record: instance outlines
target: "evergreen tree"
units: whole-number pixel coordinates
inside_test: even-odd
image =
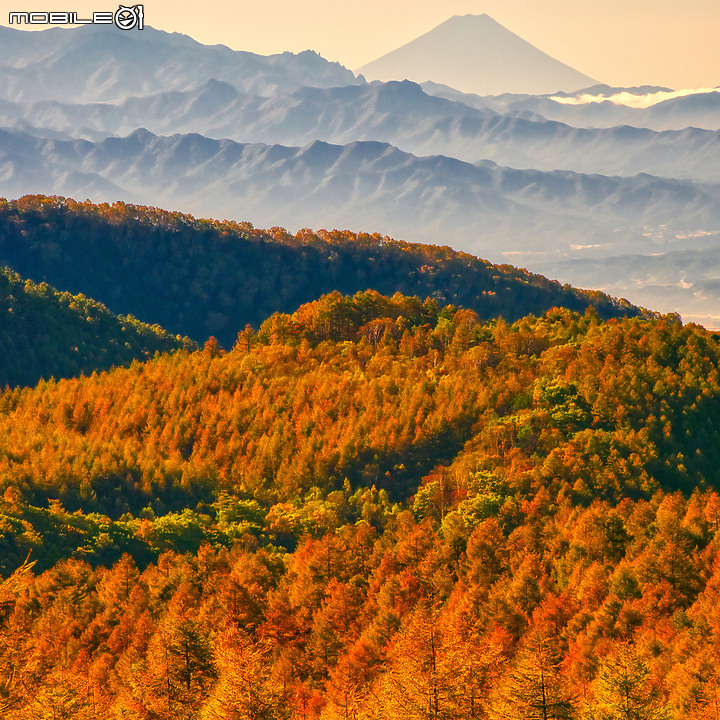
[[[507,686],[492,708],[491,716],[498,720],[573,720],[577,716],[574,702],[560,670],[560,659],[554,643],[549,638],[535,635],[530,637],[524,648],[520,651],[515,668],[510,677]]]
[[[664,720],[670,716],[660,703],[657,692],[650,680],[650,671],[646,663],[633,647],[624,644],[614,657],[608,657],[601,666],[598,681],[597,697],[590,712],[587,716],[593,720]]]
[[[390,666],[377,685],[364,712],[365,717],[391,717],[400,720],[442,720],[454,717],[454,709],[457,704],[456,696],[462,689],[458,687],[456,674],[445,660],[447,651],[443,636],[437,625],[437,612],[427,607],[420,607],[413,616],[406,630],[401,633],[393,652]]]
[[[285,691],[280,682],[273,676],[269,654],[263,645],[256,645],[240,630],[231,628],[224,631],[216,647],[216,657],[219,679],[199,716],[201,720],[286,720],[291,716]]]

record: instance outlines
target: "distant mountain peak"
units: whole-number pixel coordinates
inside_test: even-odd
[[[545,94],[563,91],[569,92],[594,85],[596,81],[546,54],[503,26],[487,14],[475,15],[454,15],[425,34],[358,69],[368,80],[399,80],[406,79],[418,82],[430,81],[447,85],[463,92],[487,95],[510,93]]]
[[[490,22],[498,26],[502,27],[499,23],[486,13],[479,14],[467,13],[463,15],[455,15],[450,18],[449,17],[449,21],[458,20],[464,20],[468,18],[479,20],[483,20],[485,22]]]

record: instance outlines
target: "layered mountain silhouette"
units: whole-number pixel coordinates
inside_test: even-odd
[[[716,89],[667,99],[643,108],[633,107],[607,99],[608,94],[623,92],[633,95],[651,94],[668,88],[612,88],[600,85],[563,98],[562,94],[552,95],[507,94],[491,96],[460,92],[445,85],[425,81],[422,86],[427,93],[465,104],[481,110],[528,118],[556,120],[578,127],[595,128],[607,128],[626,125],[651,129],[659,131],[684,129],[690,127],[714,130],[720,129],[720,90]],[[568,97],[577,99],[582,95],[594,97],[596,101],[572,103],[564,102]]]
[[[456,246],[500,260],[500,253],[521,253],[520,259],[611,254],[625,248],[630,237],[636,248],[653,249],[652,237],[646,237],[647,226],[662,224],[682,234],[695,227],[712,228],[720,224],[720,186],[659,178],[644,174],[628,178],[507,168],[488,161],[475,164],[444,156],[417,157],[386,143],[358,141],[340,146],[317,141],[298,147],[210,139],[198,134],[157,136],[143,129],[122,138],[108,138],[100,142],[51,140],[16,131],[0,131],[0,174],[4,191],[15,197],[32,192],[87,197],[95,201],[122,200],[184,210],[204,216],[248,219],[261,226],[279,224],[292,229],[354,227],[442,245],[450,237]]]
[[[139,33],[123,33],[110,26],[89,25],[69,30],[57,28],[36,33],[0,26],[0,96],[12,100],[69,99],[75,102],[97,102],[118,101],[130,96],[148,95],[169,90],[186,90],[203,84],[212,78],[228,82],[242,91],[265,95],[290,91],[305,86],[329,87],[360,82],[346,67],[327,61],[312,51],[295,54],[289,52],[267,56],[233,50],[223,45],[205,46],[185,35],[160,31],[147,27]]]
[[[305,87],[291,93],[266,98],[241,92],[228,83],[212,80],[197,89],[130,98],[120,103],[61,104],[56,101],[14,103],[0,100],[0,126],[13,126],[44,137],[62,139],[81,137],[99,141],[111,134],[127,135],[140,126],[160,135],[196,132],[208,137],[246,142],[303,146],[316,139],[342,145],[358,140],[378,140],[419,156],[439,154],[473,162],[489,160],[508,166],[549,171],[560,169],[580,172],[630,176],[641,172],[707,182],[720,182],[720,132],[694,128],[662,133],[639,127],[579,128],[535,116],[526,117],[468,105],[425,93],[418,84],[406,81],[332,88]]]
[[[422,86],[408,80],[370,81],[311,52],[265,56],[197,43],[189,37],[148,29],[140,33],[123,33],[110,28],[56,29],[33,33],[0,27],[0,196],[53,193],[101,201],[122,200],[270,226],[358,229],[480,253],[495,262],[515,262],[570,283],[606,289],[663,311],[691,311],[694,316],[715,314],[713,255],[720,235],[720,92],[698,92],[636,109],[606,98],[633,95],[637,105],[669,93],[662,87],[610,88],[555,62],[486,16],[452,18],[410,46],[430,49],[433,68],[461,56],[463,68],[482,80],[480,56],[495,53],[499,63],[491,75],[500,81],[505,71],[527,81],[543,77],[544,87],[464,87],[453,79],[421,74]],[[683,252],[683,273],[663,258]],[[642,272],[642,257],[656,258]]]
[[[539,50],[486,15],[469,15],[454,16],[413,41],[361,67],[358,71],[371,80],[396,80],[409,79],[417,82],[432,81],[445,84],[463,92],[493,95],[504,93],[531,93],[538,94],[576,90],[596,84],[596,81]]]

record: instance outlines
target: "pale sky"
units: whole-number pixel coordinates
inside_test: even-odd
[[[265,54],[312,49],[355,70],[362,65],[432,29],[452,15],[485,13],[541,50],[603,83],[620,86],[651,84],[676,89],[719,86],[720,80],[720,0],[531,0],[354,0],[205,0],[193,4],[173,0],[145,0],[144,7],[146,23],[159,29],[184,33],[205,44],[221,43],[235,49]],[[2,0],[0,23],[7,25],[9,11],[69,11],[86,12],[117,9],[117,0]]]

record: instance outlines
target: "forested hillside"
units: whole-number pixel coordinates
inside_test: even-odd
[[[0,588],[0,706],[6,718],[588,718],[717,718],[719,517],[720,342],[716,335],[669,317],[602,320],[593,309],[579,315],[563,308],[515,321],[483,320],[471,309],[367,291],[348,298],[335,293],[242,331],[227,353],[212,338],[197,352],[181,351],[83,378],[45,382],[0,394],[0,554],[6,579]]]
[[[33,385],[41,378],[45,379],[74,376],[146,359],[158,352],[168,352],[182,348],[195,349],[195,343],[187,338],[173,337],[156,325],[152,327],[130,316],[120,317],[113,315],[101,304],[83,296],[61,293],[44,283],[38,285],[29,280],[24,280],[7,268],[0,269],[0,386]]]
[[[212,334],[228,349],[247,323],[257,326],[275,311],[291,312],[301,304],[336,290],[349,295],[370,288],[390,295],[396,292],[434,298],[441,304],[453,303],[472,309],[485,319],[502,315],[510,321],[560,305],[583,313],[591,304],[603,318],[641,314],[638,308],[598,292],[581,291],[507,265],[499,266],[444,246],[412,244],[381,236],[343,231],[301,231],[293,236],[282,229],[256,230],[248,223],[199,219],[179,213],[121,203],[97,205],[63,198],[34,195],[11,201],[0,200],[0,262],[36,282],[46,282],[61,290],[83,294],[105,304],[112,312],[131,315],[202,343]]]

